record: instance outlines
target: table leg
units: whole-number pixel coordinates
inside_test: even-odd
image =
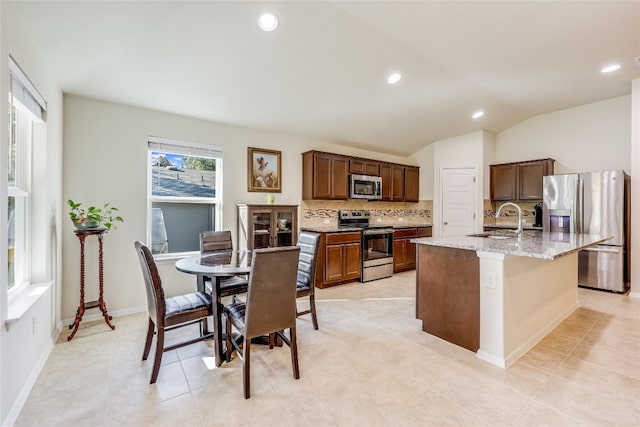
[[[212,302],[214,337],[214,350],[216,367],[222,366],[223,358],[223,347],[222,318],[221,302],[219,296],[221,277],[216,276],[214,281],[212,279]]]

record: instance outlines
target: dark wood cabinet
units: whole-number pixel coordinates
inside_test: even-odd
[[[518,168],[518,200],[543,200],[543,176],[554,174],[554,161],[551,159],[544,159],[540,160],[519,163]]]
[[[340,200],[348,200],[348,194],[349,157],[327,153],[312,151],[303,153],[303,200],[319,199]]]
[[[415,228],[406,228],[394,230],[394,273],[416,269],[416,244],[411,242],[411,239],[419,237],[430,237],[432,234],[432,227],[419,227]]]
[[[543,196],[543,176],[554,174],[554,159],[541,159],[522,162],[490,165],[490,196],[492,201],[523,201],[542,200]]]
[[[355,174],[367,175],[374,176],[379,176],[379,162],[371,160],[358,158],[352,158],[350,161],[350,173]]]
[[[405,195],[404,200],[408,202],[419,202],[419,167],[405,166]]]
[[[490,196],[492,201],[510,201],[517,200],[517,195],[516,191],[517,187],[517,163],[506,164],[490,165]]]
[[[347,200],[349,196],[349,174],[357,174],[382,177],[382,192],[381,201],[396,201],[419,202],[419,167],[378,161],[317,151],[310,151],[303,154],[302,200]]]
[[[292,246],[297,244],[297,205],[254,205],[240,204],[237,206],[238,212],[238,249],[244,250],[245,249],[250,250],[258,248],[276,247],[283,246]]]
[[[405,201],[405,166],[391,163],[380,163],[380,176],[382,179],[382,195],[381,200],[386,201]]]
[[[322,233],[319,247],[316,272],[316,286],[322,288],[355,281],[360,279],[362,258],[361,249],[361,232],[337,232],[335,233]]]

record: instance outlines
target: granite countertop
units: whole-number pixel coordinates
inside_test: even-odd
[[[488,228],[505,229],[517,229],[517,225],[515,224],[484,224],[484,227]],[[525,230],[535,230],[542,231],[544,227],[540,226],[528,225],[524,225],[523,228]]]
[[[422,238],[410,239],[413,243],[435,246],[487,252],[500,253],[507,255],[520,256],[550,260],[575,252],[588,246],[600,243],[612,237],[611,236],[603,237],[596,235],[560,233],[553,233],[534,231],[526,231],[519,237],[507,232],[492,231],[486,233],[501,235],[509,235],[509,238],[499,240],[484,237],[456,236],[433,238]]]
[[[358,227],[341,227],[329,225],[324,226],[302,226],[299,228],[303,231],[308,231],[321,233],[342,232],[348,232],[361,231],[362,229]],[[371,226],[378,227],[391,227],[395,229],[411,228],[426,227],[431,227],[432,225],[427,223],[419,224],[391,224],[375,223]]]

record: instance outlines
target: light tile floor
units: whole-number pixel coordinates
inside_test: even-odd
[[[146,313],[115,318],[116,330],[111,332],[101,321],[83,324],[75,338],[67,343],[65,328],[18,418],[16,426],[175,426],[216,426],[245,425],[312,426],[513,425],[560,426],[583,425],[640,426],[640,301],[625,296],[584,289],[578,290],[581,307],[511,368],[504,370],[475,358],[473,353],[422,332],[420,322],[415,319],[415,274],[409,271],[383,280],[336,287],[317,291],[320,330],[314,331],[307,316],[298,320],[301,379],[293,380],[288,348],[252,347],[252,398],[243,399],[240,359],[212,370],[212,343],[201,343],[165,353],[157,384],[148,385],[153,350],[148,362],[140,361],[147,326]]]

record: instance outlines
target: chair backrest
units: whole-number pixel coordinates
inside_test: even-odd
[[[256,249],[253,253],[249,285],[247,294],[245,318],[245,336],[254,337],[289,328],[296,325],[296,284],[297,266],[300,248],[296,246]]]
[[[164,326],[164,319],[166,311],[165,300],[165,295],[162,286],[161,280],[152,254],[148,247],[139,241],[135,241],[135,247],[140,263],[144,279],[147,298],[149,316],[154,319],[157,327]]]
[[[315,286],[316,262],[320,237],[321,234],[304,231],[299,234],[297,245],[300,249],[297,274],[297,282],[311,289]]]
[[[233,251],[231,231],[227,230],[222,231],[204,231],[200,233],[200,252],[227,251]]]

